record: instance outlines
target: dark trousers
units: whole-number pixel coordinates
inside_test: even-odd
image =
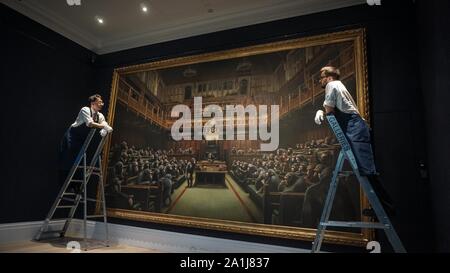
[[[365,121],[357,114],[349,114],[343,113],[337,110],[335,114],[336,118],[342,129],[351,147],[356,159],[359,171],[362,176],[367,176],[374,190],[388,213],[393,213],[392,199],[382,185],[377,175],[371,143],[369,128]]]
[[[91,129],[84,125],[75,128],[71,127],[66,131],[61,142],[59,163],[59,177],[60,185],[62,186],[66,180],[69,173],[77,157],[90,130]],[[71,183],[67,189],[72,190],[76,193],[81,193],[82,189],[82,183]],[[79,169],[74,173],[73,179],[83,179],[82,173]]]
[[[369,129],[365,121],[357,114],[348,114],[339,112],[335,115],[352,149],[356,159],[360,174],[364,176],[367,176],[376,174],[376,169],[372,149]]]

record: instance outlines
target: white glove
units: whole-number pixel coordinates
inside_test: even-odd
[[[318,110],[315,117],[315,122],[317,125],[321,125],[321,123],[324,119],[324,111],[322,110]]]
[[[101,129],[100,131],[100,135],[103,137],[105,137],[108,133],[105,129]]]
[[[108,125],[105,125],[105,127],[103,129],[107,131],[107,133],[111,133],[113,130],[113,128]]]

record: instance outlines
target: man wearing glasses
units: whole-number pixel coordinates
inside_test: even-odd
[[[340,70],[331,66],[326,66],[321,69],[320,85],[325,89],[325,100],[323,104],[325,111],[318,110],[315,117],[316,124],[320,125],[324,119],[324,115],[332,113],[334,114],[338,122],[351,146],[357,162],[360,174],[367,177],[379,197],[382,204],[388,214],[394,214],[394,208],[392,204],[391,199],[383,187],[378,179],[372,149],[369,128],[365,121],[361,116],[354,100],[344,85],[340,80]],[[373,211],[367,209],[364,213],[368,216],[373,216]]]
[[[103,107],[104,104],[100,95],[96,94],[91,96],[88,99],[89,106],[83,107],[80,111],[75,121],[68,129],[65,134],[61,143],[60,158],[60,176],[61,184],[64,182],[77,156],[81,149],[83,144],[92,128],[101,129],[100,133],[103,137],[114,130],[107,123],[104,116],[100,111]]]

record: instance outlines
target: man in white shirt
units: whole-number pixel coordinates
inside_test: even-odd
[[[83,107],[80,111],[74,123],[73,122],[64,135],[61,145],[60,156],[60,177],[63,183],[77,156],[81,149],[83,144],[91,129],[94,128],[101,129],[100,134],[103,137],[112,132],[113,129],[107,123],[104,116],[100,111],[103,107],[104,104],[100,95],[96,94],[89,97],[89,106]]]
[[[370,139],[369,129],[366,123],[360,115],[355,102],[343,83],[339,80],[340,74],[339,70],[333,67],[323,67],[321,71],[320,83],[325,90],[325,100],[323,104],[325,111],[321,110],[317,111],[315,121],[319,126],[324,119],[324,114],[334,114],[339,124],[346,136],[354,152],[359,169],[361,175],[366,176],[376,174],[375,166]]]
[[[334,114],[348,141],[351,146],[357,162],[360,174],[363,176],[367,176],[373,187],[377,193],[387,212],[393,214],[393,207],[391,203],[391,199],[378,180],[372,149],[369,128],[357,109],[356,103],[342,82],[339,80],[340,74],[339,70],[334,67],[328,66],[322,68],[320,81],[321,85],[325,90],[325,99],[323,104],[325,111],[321,110],[317,111],[315,118],[316,124],[320,125],[323,120],[325,114]]]

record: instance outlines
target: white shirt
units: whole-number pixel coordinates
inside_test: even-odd
[[[70,126],[73,127],[77,127],[83,124],[87,124],[85,125],[88,126],[94,121],[91,115],[91,109],[88,107],[83,107],[80,111],[77,117],[75,122]],[[98,123],[101,124],[106,123],[105,118],[103,114],[99,112],[97,112],[98,114]],[[93,116],[96,112],[95,113],[92,109],[92,114]]]
[[[359,114],[359,111],[357,110],[357,106],[351,95],[341,81],[336,80],[328,83],[325,89],[325,100],[323,105],[326,106],[336,108],[342,112],[349,114]]]

